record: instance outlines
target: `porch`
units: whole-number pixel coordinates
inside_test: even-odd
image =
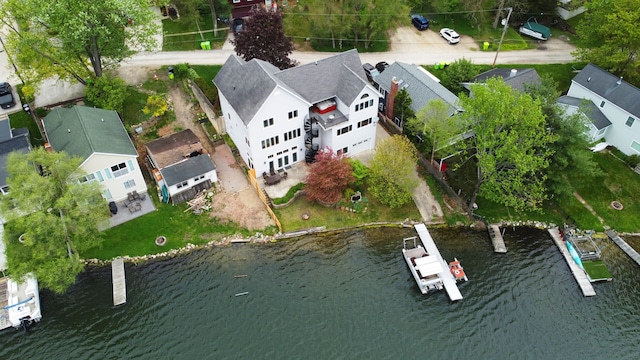
[[[139,198],[131,200],[126,199],[116,202],[117,213],[112,215],[109,221],[109,227],[113,227],[129,221],[156,210],[151,197],[146,194],[140,194]]]

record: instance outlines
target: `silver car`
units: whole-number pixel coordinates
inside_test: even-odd
[[[440,30],[440,34],[444,39],[448,41],[449,44],[454,44],[459,43],[460,39],[460,37],[458,33],[454,30],[449,28],[444,28]]]

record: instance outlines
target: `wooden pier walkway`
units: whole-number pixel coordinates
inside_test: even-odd
[[[435,257],[441,264],[444,272],[439,274],[439,277],[442,281],[445,289],[451,301],[463,300],[463,297],[457,286],[456,281],[449,271],[449,265],[445,262],[440,253],[425,225],[421,223],[415,225],[415,228],[425,249],[429,255]]]
[[[0,280],[0,330],[2,330],[11,327],[11,323],[9,322],[7,310],[3,308],[8,305],[8,295],[7,297],[8,288],[7,277],[2,277]]]
[[[495,224],[489,224],[488,227],[489,234],[494,248],[494,252],[499,253],[506,253],[507,251],[499,226]]]
[[[617,245],[633,260],[640,266],[640,254],[630,246],[620,237],[618,235],[614,230],[607,230],[606,233],[611,240]]]
[[[113,294],[113,298],[114,306],[117,306],[126,303],[126,284],[124,267],[124,263],[122,258],[118,258],[112,261],[112,272]]]
[[[548,231],[557,247],[558,247],[565,259],[572,273],[583,293],[585,297],[595,296],[596,294],[594,289],[592,285],[587,276],[586,272],[575,262],[570,254],[568,249],[557,228],[553,229],[549,229]]]

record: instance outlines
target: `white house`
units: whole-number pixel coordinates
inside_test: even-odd
[[[162,201],[166,203],[171,200],[173,204],[178,204],[191,199],[200,191],[211,188],[213,184],[217,182],[217,176],[216,167],[210,156],[203,147],[199,139],[191,130],[187,129],[163,138],[152,141],[146,145],[150,162],[153,168],[153,175],[160,189]]]
[[[640,89],[592,64],[588,64],[585,68],[578,73],[573,79],[567,95],[560,98],[558,102],[566,108],[569,112],[582,111],[591,121],[589,132],[592,140],[598,140],[604,138],[606,142],[614,146],[627,155],[640,154],[640,102]]]
[[[88,174],[79,181],[99,181],[103,188],[103,197],[109,201],[117,202],[126,198],[128,193],[135,191],[142,193],[148,191],[141,170],[137,161],[138,154],[121,120],[116,111],[80,106],[69,108],[56,107],[42,120],[48,143],[44,145],[56,151],[63,151],[72,156],[82,158],[80,167]]]
[[[315,62],[284,70],[280,70],[269,63],[256,59],[247,62],[234,55],[230,56],[214,80],[218,90],[227,131],[249,168],[254,168],[258,174],[280,170],[300,161],[313,162],[316,150],[326,147],[351,155],[374,148],[378,103],[378,92],[368,83],[357,50],[350,50]]]

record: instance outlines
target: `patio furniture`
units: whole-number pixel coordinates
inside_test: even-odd
[[[282,177],[278,174],[274,174],[270,176],[268,176],[266,177],[264,183],[265,181],[265,185],[274,185],[278,183],[282,180]]]
[[[141,202],[139,201],[137,201],[135,205],[135,209],[136,211],[140,211],[141,209]]]
[[[134,205],[133,204],[129,204],[127,207],[130,212],[130,213],[134,213],[136,210]]]

